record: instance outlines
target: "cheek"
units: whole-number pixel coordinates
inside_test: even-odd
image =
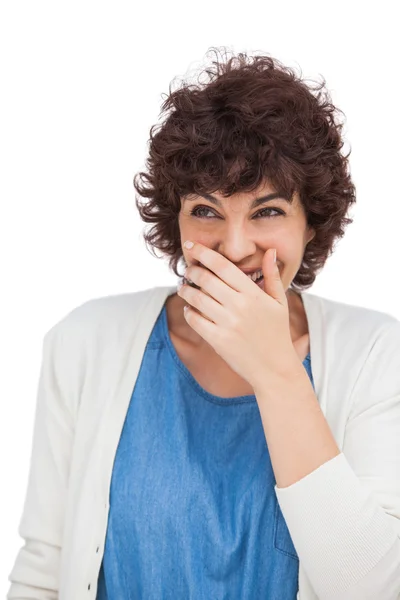
[[[188,239],[201,244],[207,247],[212,248],[215,243],[215,238],[212,234],[199,231],[199,228],[191,226],[184,229],[183,235],[182,236],[182,229],[181,232],[182,245]]]
[[[276,246],[273,245],[273,242],[270,247],[276,247],[277,251],[277,260],[278,268],[281,273],[286,270],[290,271],[298,268],[298,264],[301,259],[303,254],[301,246],[294,240],[289,240],[289,239],[284,242],[281,240],[276,242]]]
[[[298,258],[300,253],[302,253],[303,249],[302,241],[300,236],[292,235],[285,235],[285,238],[282,237],[276,240],[276,246],[277,250],[278,262],[280,258],[283,262],[288,262],[296,261]]]

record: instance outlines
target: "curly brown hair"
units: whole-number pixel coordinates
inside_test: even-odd
[[[355,188],[349,173],[348,155],[343,155],[342,125],[336,115],[343,112],[333,105],[324,81],[311,87],[291,69],[269,55],[248,56],[245,52],[221,61],[216,60],[199,75],[197,85],[184,80],[178,90],[171,91],[161,106],[167,117],[162,124],[151,126],[146,172],[137,173],[134,178],[134,187],[138,194],[150,201],[141,203],[136,196],[136,205],[143,222],[155,224],[142,235],[152,254],[156,248],[169,257],[169,266],[178,277],[178,262],[183,257],[178,220],[181,207],[181,198],[187,195],[219,192],[226,197],[236,193],[253,191],[267,180],[290,199],[297,190],[309,224],[317,232],[305,249],[302,264],[292,282],[291,288],[301,290],[311,286],[333,250],[336,239],[343,237],[345,227],[354,220],[345,216],[351,204],[355,202]],[[199,81],[205,74],[209,78],[204,82]],[[219,53],[217,47],[208,51]]]

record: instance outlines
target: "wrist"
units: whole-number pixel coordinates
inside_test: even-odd
[[[285,387],[292,387],[298,389],[298,386],[304,385],[309,386],[311,382],[307,373],[301,360],[295,351],[287,356],[286,360],[282,362],[281,366],[273,371],[263,371],[258,379],[253,386],[254,392],[255,394],[268,392],[268,390],[276,390]]]

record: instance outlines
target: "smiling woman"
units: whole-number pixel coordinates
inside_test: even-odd
[[[166,115],[157,132],[152,126],[147,171],[134,177],[135,190],[145,199],[136,205],[143,221],[154,225],[144,236],[151,249],[161,251],[178,277],[178,265],[185,269],[185,284],[93,299],[74,309],[45,334],[28,489],[19,532],[25,541],[11,573],[8,600],[126,599],[202,600],[208,598],[303,600],[395,600],[400,592],[400,447],[400,322],[384,313],[329,300],[307,292],[350,220],[345,214],[355,201],[355,189],[348,171],[348,158],[342,155],[341,123],[324,84],[311,88],[295,72],[268,55],[250,57],[243,53],[207,66],[196,84],[184,82],[162,104]],[[248,276],[255,272],[264,276],[259,283]]]
[[[265,291],[265,281],[262,266],[265,254],[270,247],[277,251],[277,262],[281,278],[287,297],[291,340],[302,361],[307,357],[309,350],[308,325],[303,305],[300,297],[290,286],[300,267],[307,245],[315,236],[315,230],[307,225],[306,215],[297,193],[289,199],[281,192],[271,192],[271,184],[264,182],[253,192],[237,193],[226,199],[220,194],[211,195],[206,192],[197,196],[192,194],[182,198],[182,207],[178,217],[181,240],[193,239],[213,249],[224,256],[240,270],[247,273],[260,272],[261,277],[256,285]],[[208,343],[188,326],[185,328],[183,309],[185,302],[174,296],[167,300],[166,308],[174,341],[179,352],[179,338],[176,334],[177,329],[200,350],[207,356],[212,350]],[[249,390],[249,384],[244,380],[238,381],[237,373],[225,370],[226,393],[232,388],[231,381],[235,380],[239,388]],[[194,264],[183,247],[184,260],[187,266]],[[218,381],[218,390],[223,390],[223,383]],[[204,203],[204,199],[211,203],[207,207]],[[214,361],[220,360],[218,356],[213,356]],[[193,282],[194,287],[201,289]],[[268,204],[263,208],[256,208]]]

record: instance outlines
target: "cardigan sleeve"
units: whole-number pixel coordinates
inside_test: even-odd
[[[60,564],[64,521],[72,447],[74,436],[74,423],[73,410],[69,408],[66,400],[68,385],[73,385],[71,376],[68,369],[68,357],[73,356],[65,330],[58,325],[49,330],[45,335],[42,347],[42,356],[38,387],[28,482],[23,511],[18,532],[24,543],[17,555],[11,572],[8,577],[11,584],[7,596],[7,600],[33,599],[38,600],[54,600],[58,598]]]
[[[398,600],[400,596],[400,322],[394,321],[382,329],[374,343],[353,389],[350,412],[346,425],[342,452],[300,480],[285,488],[275,487],[276,495],[301,563],[315,593],[319,600]]]

